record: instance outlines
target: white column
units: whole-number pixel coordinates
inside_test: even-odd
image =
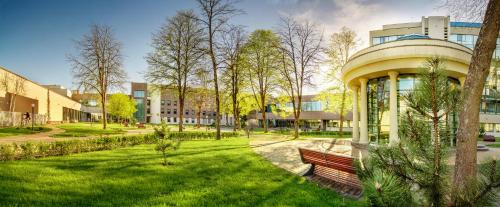
[[[358,102],[358,91],[359,87],[355,86],[354,85],[351,89],[353,94],[352,101],[353,108],[352,109],[353,118],[352,127],[353,127],[352,132],[353,139],[351,140],[354,142],[359,142],[359,121]]]
[[[397,81],[398,73],[394,71],[392,71],[387,74],[390,76],[390,95],[389,99],[390,121],[389,145],[393,145],[399,142],[398,133],[398,118],[397,97]]]
[[[369,143],[368,136],[368,121],[367,112],[368,114],[367,105],[368,105],[367,100],[367,79],[363,78],[362,78],[358,81],[360,81],[361,85],[360,93],[361,99],[360,125],[360,139],[359,143],[363,144],[367,144]]]

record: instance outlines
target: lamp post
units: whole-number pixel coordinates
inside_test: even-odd
[[[32,110],[32,131],[34,131],[34,118],[35,120],[34,110],[35,104],[33,103],[31,104]]]

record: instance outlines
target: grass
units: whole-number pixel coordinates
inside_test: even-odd
[[[495,143],[493,144],[487,144],[488,147],[500,148],[500,143]]]
[[[81,137],[96,136],[107,135],[124,134],[128,130],[134,130],[138,127],[125,127],[119,124],[109,123],[106,130],[102,129],[102,124],[98,123],[90,123],[82,122],[80,123],[70,123],[57,125],[58,128],[66,130],[65,132],[52,135],[54,137]]]
[[[95,152],[67,156],[46,158],[37,160],[20,161],[0,163],[0,206],[358,206],[362,203],[345,198],[328,189],[321,188],[303,178],[276,167],[253,152],[245,138],[236,138],[216,141],[191,141],[183,142],[179,150],[172,153],[168,159],[174,165],[166,166],[161,165],[161,155],[153,150],[154,145],[143,145],[107,151]]]
[[[0,128],[0,137],[4,137],[20,135],[34,134],[42,132],[47,132],[51,130],[50,128],[46,127],[35,126],[32,131],[31,127],[27,128],[16,127]]]

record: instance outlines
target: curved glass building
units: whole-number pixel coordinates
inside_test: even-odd
[[[398,141],[398,124],[400,120],[400,114],[405,111],[405,103],[400,98],[402,94],[412,90],[419,81],[416,75],[426,58],[438,56],[446,61],[445,72],[449,78],[449,84],[454,84],[458,86],[464,83],[472,53],[481,24],[477,23],[451,22],[449,17],[438,16],[422,17],[422,21],[409,23],[384,25],[382,30],[370,31],[370,46],[354,54],[342,70],[344,80],[353,92],[353,142],[364,144],[371,142],[385,142],[394,143]],[[481,122],[487,132],[493,134],[500,131],[500,93],[496,92],[500,85],[500,81],[496,77],[500,70],[492,64],[492,71],[485,88],[485,93],[481,107]],[[456,129],[457,115],[452,113],[447,119],[453,133]],[[494,54],[494,58],[500,58],[500,40],[497,40],[497,48]]]

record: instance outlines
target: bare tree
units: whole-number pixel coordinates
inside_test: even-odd
[[[73,77],[76,84],[84,89],[84,91],[96,92],[99,94],[101,104],[103,120],[103,129],[106,129],[107,122],[106,109],[107,97],[108,91],[114,88],[122,88],[126,78],[126,73],[122,68],[122,57],[121,50],[122,44],[114,38],[111,27],[100,25],[92,25],[91,27],[90,34],[85,34],[82,39],[76,43],[76,47],[79,52],[78,56],[74,56],[70,55],[68,59],[72,63],[73,69]]]
[[[1,90],[7,92],[5,93],[10,93],[9,100],[9,109],[10,113],[15,111],[15,107],[16,99],[18,95],[24,95],[25,93],[25,79],[13,74],[7,73],[9,72],[4,72],[1,78],[0,79],[0,86]]]
[[[323,35],[320,33],[315,25],[308,21],[300,22],[294,19],[288,17],[282,19],[282,25],[280,26],[279,35],[281,40],[282,66],[279,71],[281,75],[284,79],[281,85],[286,94],[288,95],[292,104],[294,119],[294,137],[298,139],[299,121],[301,110],[303,90],[304,86],[312,85],[311,79],[317,68],[316,67],[323,49],[321,46]]]
[[[271,92],[276,83],[276,79],[277,71],[280,66],[280,52],[279,47],[280,41],[278,36],[270,30],[256,30],[250,35],[249,39],[244,48],[245,74],[248,84],[248,88],[250,88],[259,109],[262,115],[262,121],[264,132],[268,133],[268,125],[266,115],[266,105]]]
[[[359,42],[354,31],[346,27],[342,27],[340,33],[333,33],[330,40],[330,46],[328,52],[333,69],[329,75],[333,80],[333,81],[338,83],[342,87],[339,87],[339,91],[341,94],[340,106],[339,111],[339,119],[340,123],[339,128],[339,135],[342,136],[343,134],[343,123],[345,118],[346,108],[346,104],[348,89],[346,83],[342,81],[341,74],[341,70],[344,65],[348,62],[350,56],[354,51]]]
[[[220,65],[219,55],[220,57],[220,51],[218,51],[218,39],[223,32],[224,27],[227,26],[228,20],[233,16],[241,12],[233,7],[233,1],[227,0],[197,0],[198,3],[201,10],[201,16],[199,20],[203,23],[206,35],[208,47],[207,52],[210,58],[212,65],[213,80],[215,96],[216,120],[215,119],[216,131],[216,139],[221,139],[220,132],[220,100],[218,76]]]
[[[211,91],[208,89],[210,86],[209,73],[206,71],[202,69],[198,69],[195,74],[195,77],[197,82],[196,84],[197,86],[193,88],[190,94],[193,96],[193,103],[197,110],[196,113],[197,124],[197,128],[201,128],[201,115],[203,108],[207,108],[207,105],[209,105],[208,100],[211,95]]]
[[[240,107],[239,98],[240,88],[244,79],[241,76],[242,72],[242,68],[240,65],[241,59],[242,49],[245,39],[245,35],[243,29],[240,27],[234,26],[230,26],[229,31],[222,36],[223,43],[222,48],[223,61],[226,69],[226,72],[223,78],[227,79],[225,84],[229,89],[229,94],[231,99],[232,107],[232,112],[235,119],[235,122],[233,126],[233,131],[237,131],[241,128],[240,121]],[[228,117],[226,115],[226,120]]]
[[[146,75],[146,79],[159,85],[164,86],[163,88],[174,88],[179,101],[179,111],[178,115],[179,121],[179,132],[182,132],[183,128],[184,109],[186,97],[190,82],[201,59],[204,55],[204,51],[200,47],[203,41],[203,31],[195,15],[192,11],[179,11],[175,16],[169,19],[167,24],[162,27],[158,33],[154,34],[152,44],[154,51],[147,56],[147,61],[150,66]]]
[[[477,0],[473,1],[467,0],[451,0],[446,2],[446,6],[459,18],[480,19],[484,16],[479,35],[473,52],[466,79],[464,84],[462,96],[462,104],[459,111],[459,121],[457,133],[457,145],[454,175],[453,190],[458,193],[453,194],[455,204],[461,201],[459,197],[460,193],[472,188],[474,182],[477,177],[477,141],[479,125],[479,107],[485,82],[490,70],[492,56],[496,46],[496,41],[499,35],[500,23],[500,0]]]

